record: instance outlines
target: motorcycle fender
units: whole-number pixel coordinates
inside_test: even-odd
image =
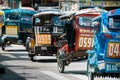
[[[62,59],[65,59],[66,58],[65,51],[61,50],[59,50],[60,55]]]
[[[3,36],[1,40],[3,44],[5,41],[5,39],[8,37]]]

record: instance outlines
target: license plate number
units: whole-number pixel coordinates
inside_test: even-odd
[[[115,72],[120,71],[120,66],[116,64],[106,64],[106,71],[110,72],[115,71]]]
[[[92,37],[80,37],[79,40],[79,48],[82,49],[88,49],[93,47],[93,43],[94,41]]]

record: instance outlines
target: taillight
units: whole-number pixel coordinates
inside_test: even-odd
[[[104,37],[107,38],[112,38],[112,35],[108,34],[104,34]]]

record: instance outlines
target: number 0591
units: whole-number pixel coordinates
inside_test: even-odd
[[[79,47],[86,48],[94,47],[93,46],[93,42],[94,42],[92,37],[80,37],[79,40]]]

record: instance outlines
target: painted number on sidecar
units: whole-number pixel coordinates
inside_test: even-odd
[[[108,43],[108,50],[107,57],[114,58],[120,58],[120,43]]]
[[[85,48],[89,48],[93,47],[93,38],[91,37],[80,37],[79,40],[79,47]]]
[[[36,34],[36,39],[37,41],[36,42],[41,45],[50,44],[51,44],[51,35],[49,34]]]

